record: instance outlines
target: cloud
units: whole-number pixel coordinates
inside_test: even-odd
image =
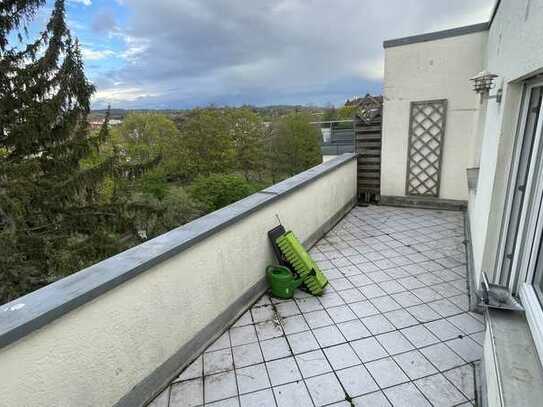
[[[383,72],[382,40],[484,21],[488,19],[493,0],[456,0],[452,2],[437,2],[433,0],[367,0],[363,2],[356,0],[277,0],[273,1],[233,0],[226,1],[202,0],[132,0],[123,4],[129,13],[126,22],[119,26],[116,35],[123,41],[125,49],[122,53],[125,63],[122,67],[111,71],[96,80],[99,91],[95,99],[97,105],[109,104],[114,96],[121,104],[123,93],[132,95],[125,103],[130,107],[180,107],[214,103],[219,104],[316,103],[339,103],[356,94],[381,92]]]
[[[116,19],[113,10],[109,8],[105,9],[100,9],[93,17],[91,28],[94,32],[99,33],[107,33],[112,31],[116,31],[117,27]]]
[[[92,4],[92,0],[69,0],[69,2],[74,3],[83,4],[81,5],[87,6],[91,6]]]
[[[81,50],[84,60],[89,61],[95,61],[100,60],[111,57],[115,55],[115,52],[111,50],[94,50],[90,48],[84,47]]]

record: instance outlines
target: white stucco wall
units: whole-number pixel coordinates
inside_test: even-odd
[[[489,31],[486,60],[487,71],[499,75],[498,84],[503,84],[504,95],[501,105],[490,99],[482,128],[481,163],[477,191],[469,203],[474,262],[477,278],[481,271],[486,271],[490,277],[494,274],[498,242],[503,212],[508,175],[510,167],[522,92],[522,81],[527,78],[543,71],[543,0],[502,0]]]
[[[467,200],[468,196],[465,172],[466,168],[473,166],[474,132],[475,116],[479,107],[479,99],[472,90],[469,78],[482,70],[487,32],[478,32],[454,37],[385,48],[384,107],[381,189],[382,195],[395,196],[405,196],[405,189],[410,102],[437,99],[448,99],[448,104],[441,176],[440,198],[446,199]]]
[[[276,216],[303,241],[307,239],[356,197],[356,160],[352,160],[314,181],[260,209],[243,219],[208,237],[195,245],[93,300],[7,347],[0,350],[0,407],[54,406],[58,407],[109,406],[113,404],[177,351],[185,343],[220,314],[242,294],[263,277],[266,264],[272,263],[272,253],[266,232],[277,225]]]

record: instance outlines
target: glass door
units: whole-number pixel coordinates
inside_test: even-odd
[[[518,248],[518,238],[522,212],[526,205],[527,187],[534,157],[534,146],[540,121],[542,117],[543,85],[539,82],[538,86],[527,86],[524,97],[520,131],[518,132],[519,142],[517,152],[512,170],[509,188],[509,207],[506,222],[507,227],[505,235],[502,235],[501,252],[501,262],[499,284],[511,286],[512,269],[513,261]]]

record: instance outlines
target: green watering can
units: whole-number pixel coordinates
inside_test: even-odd
[[[266,275],[268,283],[271,288],[272,296],[275,297],[285,299],[289,299],[293,297],[295,289],[303,283],[303,278],[296,279],[292,273],[287,267],[270,265],[266,269]]]

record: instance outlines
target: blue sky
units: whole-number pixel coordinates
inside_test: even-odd
[[[346,98],[367,93],[382,93],[383,61],[382,40],[480,22],[488,20],[494,0],[215,0],[67,0],[68,25],[81,42],[88,76],[98,88],[92,103],[97,108],[108,106],[127,108],[184,108],[203,105],[278,104],[342,104]],[[44,24],[50,9],[46,6],[35,19],[33,28],[37,29]]]

